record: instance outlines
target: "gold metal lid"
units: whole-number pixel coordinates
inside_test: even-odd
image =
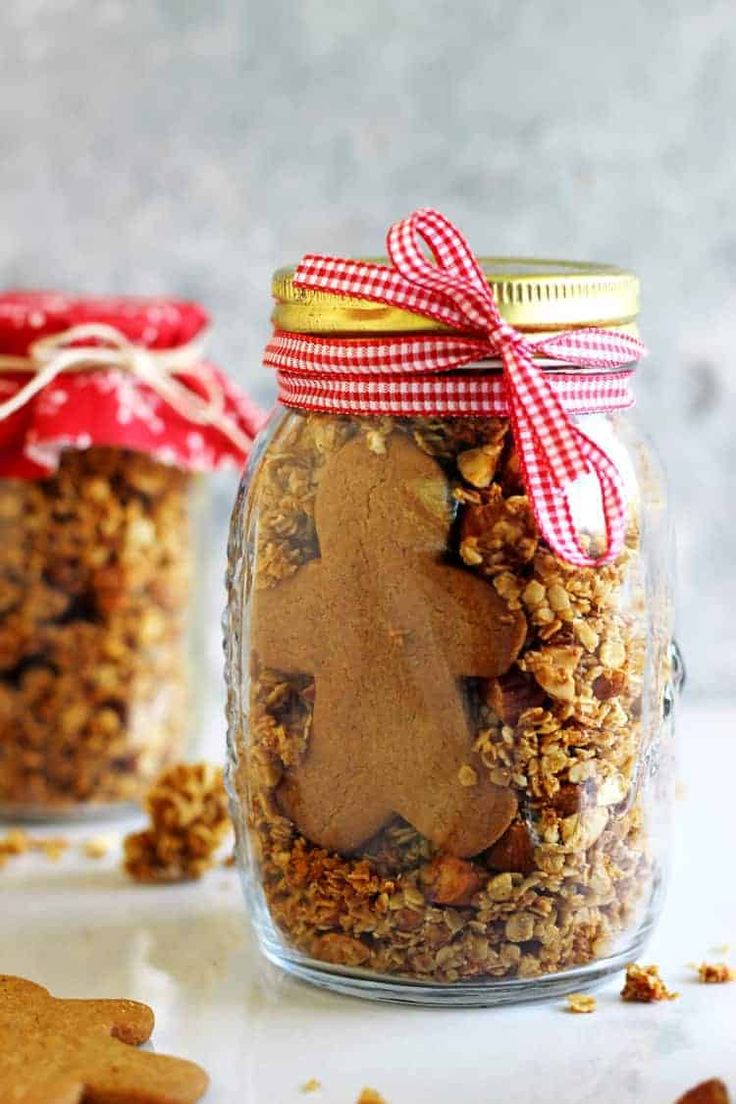
[[[490,257],[480,261],[504,319],[519,330],[548,331],[579,326],[631,327],[639,312],[639,281],[632,272],[615,266],[583,262],[522,258]],[[293,282],[294,268],[278,269],[273,277],[272,290],[276,302],[272,317],[275,326],[285,331],[307,333],[397,333],[442,330],[447,328],[417,314],[361,299],[346,298],[323,292],[295,288]]]

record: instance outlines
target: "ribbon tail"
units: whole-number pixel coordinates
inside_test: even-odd
[[[550,462],[549,441],[542,438],[511,385],[507,390],[514,441],[519,458],[523,482],[540,534],[556,556],[569,564],[580,567],[596,567],[615,561],[624,549],[626,524],[626,497],[620,473],[608,454],[567,418],[568,453],[575,454],[575,472]],[[600,502],[590,503],[591,525],[588,540],[584,540],[577,527],[570,501],[570,494],[578,479],[592,474],[597,481],[600,493]],[[592,552],[590,538],[597,535],[594,520],[600,506],[606,543],[605,551],[597,555]]]

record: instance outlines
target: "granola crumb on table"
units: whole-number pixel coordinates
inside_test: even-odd
[[[376,1090],[367,1086],[361,1092],[357,1100],[356,1104],[387,1104],[387,1102],[383,1096]]]
[[[708,963],[704,962],[697,966],[698,979],[701,983],[710,984],[719,984],[731,982],[736,980],[736,971],[725,963]]]
[[[628,1002],[649,1003],[676,1000],[680,995],[675,992],[671,992],[659,974],[659,969],[656,965],[642,966],[632,963],[627,966],[624,986],[621,992],[621,999]]]
[[[594,1012],[597,1007],[597,1000],[593,995],[582,993],[572,993],[567,996],[567,1005],[570,1012],[578,1014],[588,1014]]]
[[[0,870],[7,864],[8,860],[31,852],[37,852],[54,862],[58,861],[68,848],[70,843],[65,836],[43,837],[32,836],[21,828],[12,828],[4,836],[0,836]]]
[[[38,481],[0,479],[0,808],[54,813],[77,806],[136,801],[156,774],[179,754],[187,707],[186,631],[191,571],[191,548],[187,536],[190,475],[142,454],[109,448],[64,451],[56,474]]]
[[[169,768],[157,779],[147,795],[145,804],[151,820],[151,828],[128,835],[124,841],[124,868],[131,877],[140,882],[177,882],[196,879],[216,864],[218,849],[228,833],[230,824],[222,770],[206,763],[193,764],[178,764]]]
[[[527,619],[527,640],[517,661],[498,680],[468,680],[466,693],[480,764],[495,785],[514,788],[519,810],[505,834],[489,850],[466,860],[443,854],[398,816],[358,853],[342,856],[305,840],[282,810],[275,793],[285,775],[308,752],[315,694],[315,679],[251,664],[247,730],[238,736],[238,765],[233,779],[247,813],[249,844],[272,919],[289,947],[325,962],[417,979],[446,982],[503,977],[533,978],[605,958],[619,936],[635,927],[651,892],[655,875],[645,823],[645,800],[635,766],[652,734],[642,708],[645,650],[641,618],[630,596],[641,584],[637,519],[631,515],[625,551],[615,563],[594,569],[570,567],[555,558],[538,539],[531,510],[522,490],[505,419],[370,419],[309,415],[287,420],[273,439],[252,487],[252,509],[257,510],[253,588],[270,588],[319,555],[313,503],[327,457],[359,434],[369,450],[382,453],[391,433],[406,433],[444,468],[457,511],[447,551],[448,561],[475,573]],[[470,771],[462,771],[461,785],[474,783]]]

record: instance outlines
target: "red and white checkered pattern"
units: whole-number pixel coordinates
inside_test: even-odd
[[[390,265],[308,254],[296,269],[294,286],[386,303],[438,321],[469,336],[440,333],[419,335],[330,338],[276,332],[266,351],[266,364],[277,369],[281,402],[299,408],[363,415],[500,415],[509,416],[525,485],[541,535],[558,557],[577,566],[592,566],[613,561],[623,549],[625,530],[625,498],[620,474],[609,456],[572,422],[571,415],[630,406],[629,372],[615,371],[640,359],[646,351],[632,336],[600,329],[582,329],[537,339],[522,335],[501,318],[490,288],[463,234],[441,213],[425,207],[391,227],[386,238]],[[567,497],[571,483],[592,472],[600,487],[607,542],[605,554],[591,558],[576,530]],[[600,371],[547,373],[535,358]],[[468,367],[490,359],[500,361],[501,375]],[[430,250],[434,264],[422,252],[420,238]]]

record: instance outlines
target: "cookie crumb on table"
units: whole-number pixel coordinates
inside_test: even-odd
[[[366,1086],[362,1091],[356,1103],[357,1104],[387,1104],[387,1102],[382,1095],[374,1089]]]
[[[581,993],[572,993],[567,996],[567,1000],[568,1010],[573,1013],[583,1014],[595,1012],[597,1006],[597,1001],[595,997],[589,994]]]
[[[725,1085],[720,1079],[711,1079],[697,1085],[678,1099],[676,1104],[730,1104],[730,1098]]]
[[[625,983],[621,993],[622,1001],[648,1003],[673,1000],[679,997],[678,993],[670,991],[659,974],[659,969],[656,965],[642,966],[635,963],[627,965]]]
[[[302,1085],[301,1090],[305,1094],[319,1091],[321,1088],[321,1082],[315,1078],[311,1078]]]
[[[124,868],[131,877],[142,883],[179,882],[198,878],[217,861],[217,850],[229,831],[230,825],[222,769],[205,763],[193,764],[179,764],[169,768],[160,775],[147,795],[145,803],[152,825],[143,831],[130,834],[124,840]]]
[[[720,984],[730,982],[736,979],[736,972],[725,963],[708,963],[704,962],[697,966],[698,979],[701,983],[710,984]]]

